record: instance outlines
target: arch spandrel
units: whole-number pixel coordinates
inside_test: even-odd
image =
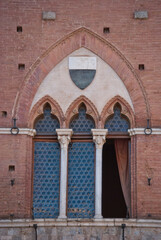
[[[20,127],[26,126],[29,114],[30,107],[33,99],[38,88],[45,77],[57,64],[67,56],[79,48],[84,47],[96,54],[109,65],[110,65],[115,72],[116,72],[123,82],[128,91],[132,101],[134,108],[136,116],[136,125],[141,126],[145,125],[146,121],[150,114],[149,110],[149,106],[145,91],[141,82],[135,71],[131,65],[123,55],[112,45],[107,41],[101,37],[87,29],[83,28],[80,28],[62,39],[50,47],[33,65],[28,73],[25,78],[20,92],[15,105],[14,114],[18,119],[18,123]]]

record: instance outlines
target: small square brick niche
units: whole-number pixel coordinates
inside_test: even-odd
[[[5,118],[7,117],[7,111],[2,111],[1,114],[2,117]]]
[[[110,28],[108,27],[104,27],[103,30],[104,35],[105,34],[109,34],[110,32]]]
[[[20,70],[24,70],[25,68],[25,64],[18,64],[18,69]]]
[[[18,33],[22,32],[22,26],[17,26],[17,31]]]
[[[142,71],[146,68],[145,67],[144,64],[139,64],[138,67],[139,70]]]
[[[9,165],[9,170],[10,172],[15,171],[15,165]]]

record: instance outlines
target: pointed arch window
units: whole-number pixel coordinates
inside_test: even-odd
[[[83,103],[79,108],[79,113],[74,117],[70,123],[70,128],[73,129],[73,133],[72,142],[69,146],[68,167],[68,200],[67,217],[72,218],[94,218],[94,187],[95,183],[94,182],[95,178],[94,177],[94,144],[92,140],[91,129],[96,127],[94,121],[91,117],[86,114],[86,108]]]
[[[60,152],[60,147],[56,137],[56,128],[61,128],[58,120],[55,116],[51,114],[51,108],[49,104],[46,104],[44,108],[44,114],[40,118],[36,120],[35,125],[36,130],[37,134],[34,140],[34,163],[33,186],[33,212],[34,218],[54,218],[58,217],[59,211],[59,174],[60,168],[59,170]],[[52,134],[52,139],[51,137]]]
[[[60,126],[58,119],[57,118],[57,117],[51,114],[51,108],[49,104],[46,104],[44,108],[44,114],[37,120],[35,124],[36,134],[39,135],[56,135],[56,129],[61,127]]]
[[[103,217],[108,218],[112,217],[113,218],[127,217],[130,213],[130,142],[128,134],[128,130],[130,127],[130,121],[125,115],[121,114],[121,106],[117,103],[114,107],[114,113],[106,119],[104,127],[108,130],[108,137],[106,143],[104,144],[103,151],[102,185],[103,192],[102,199],[102,207]]]
[[[79,108],[78,112],[79,112],[72,120],[70,124],[70,128],[73,129],[74,134],[75,134],[79,133],[78,134],[82,133],[87,134],[91,134],[91,129],[94,128],[95,128],[95,124],[93,118],[88,115],[86,115],[86,108],[84,104],[82,104]]]
[[[109,133],[112,132],[127,132],[130,127],[130,125],[129,120],[125,117],[127,116],[122,115],[121,112],[121,106],[118,104],[117,103],[114,107],[114,114],[109,117],[106,121],[105,124],[105,128],[107,128]]]

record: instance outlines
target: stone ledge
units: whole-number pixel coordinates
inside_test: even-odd
[[[36,132],[36,130],[35,129],[23,128],[19,128],[19,133],[17,134],[24,135],[35,136]],[[11,136],[11,128],[0,128],[0,135],[2,135],[5,134],[3,135],[10,134]],[[14,134],[14,129],[13,132]]]
[[[128,129],[128,132],[130,136],[139,135],[145,135],[145,131],[144,133],[145,128],[131,128],[133,129]],[[161,128],[152,128],[152,133],[150,134],[155,135],[161,135]]]
[[[34,219],[36,220],[28,219],[16,219],[14,220],[0,220],[0,228],[14,228],[33,227],[33,224],[37,224],[38,227],[120,227],[123,223],[126,224],[126,227],[147,228],[161,228],[161,220],[133,219],[84,219],[86,220],[80,219],[74,219],[76,220],[70,219]]]

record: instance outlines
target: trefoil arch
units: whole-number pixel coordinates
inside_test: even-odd
[[[63,128],[65,119],[63,112],[60,106],[54,99],[47,95],[40,99],[33,107],[30,113],[29,120],[29,127],[32,128],[34,127],[34,124],[37,118],[38,119],[42,114],[43,116],[44,108],[47,105],[45,104],[49,104],[51,108],[51,114],[55,115],[59,121],[60,125],[60,128]]]
[[[71,121],[75,115],[79,114],[79,109],[82,104],[85,106],[86,110],[86,114],[91,117],[92,117],[95,123],[95,127],[98,128],[99,122],[99,114],[94,104],[86,97],[82,95],[82,96],[79,97],[71,103],[71,104],[68,108],[65,115],[66,121],[66,127],[68,128]]]
[[[114,114],[114,109],[116,105],[120,105],[121,115],[123,115],[129,120],[131,129],[132,128],[135,127],[135,120],[134,113],[131,107],[123,98],[119,96],[116,96],[113,98],[108,102],[107,103],[103,109],[101,115],[101,127],[104,128],[105,122],[110,116]]]

